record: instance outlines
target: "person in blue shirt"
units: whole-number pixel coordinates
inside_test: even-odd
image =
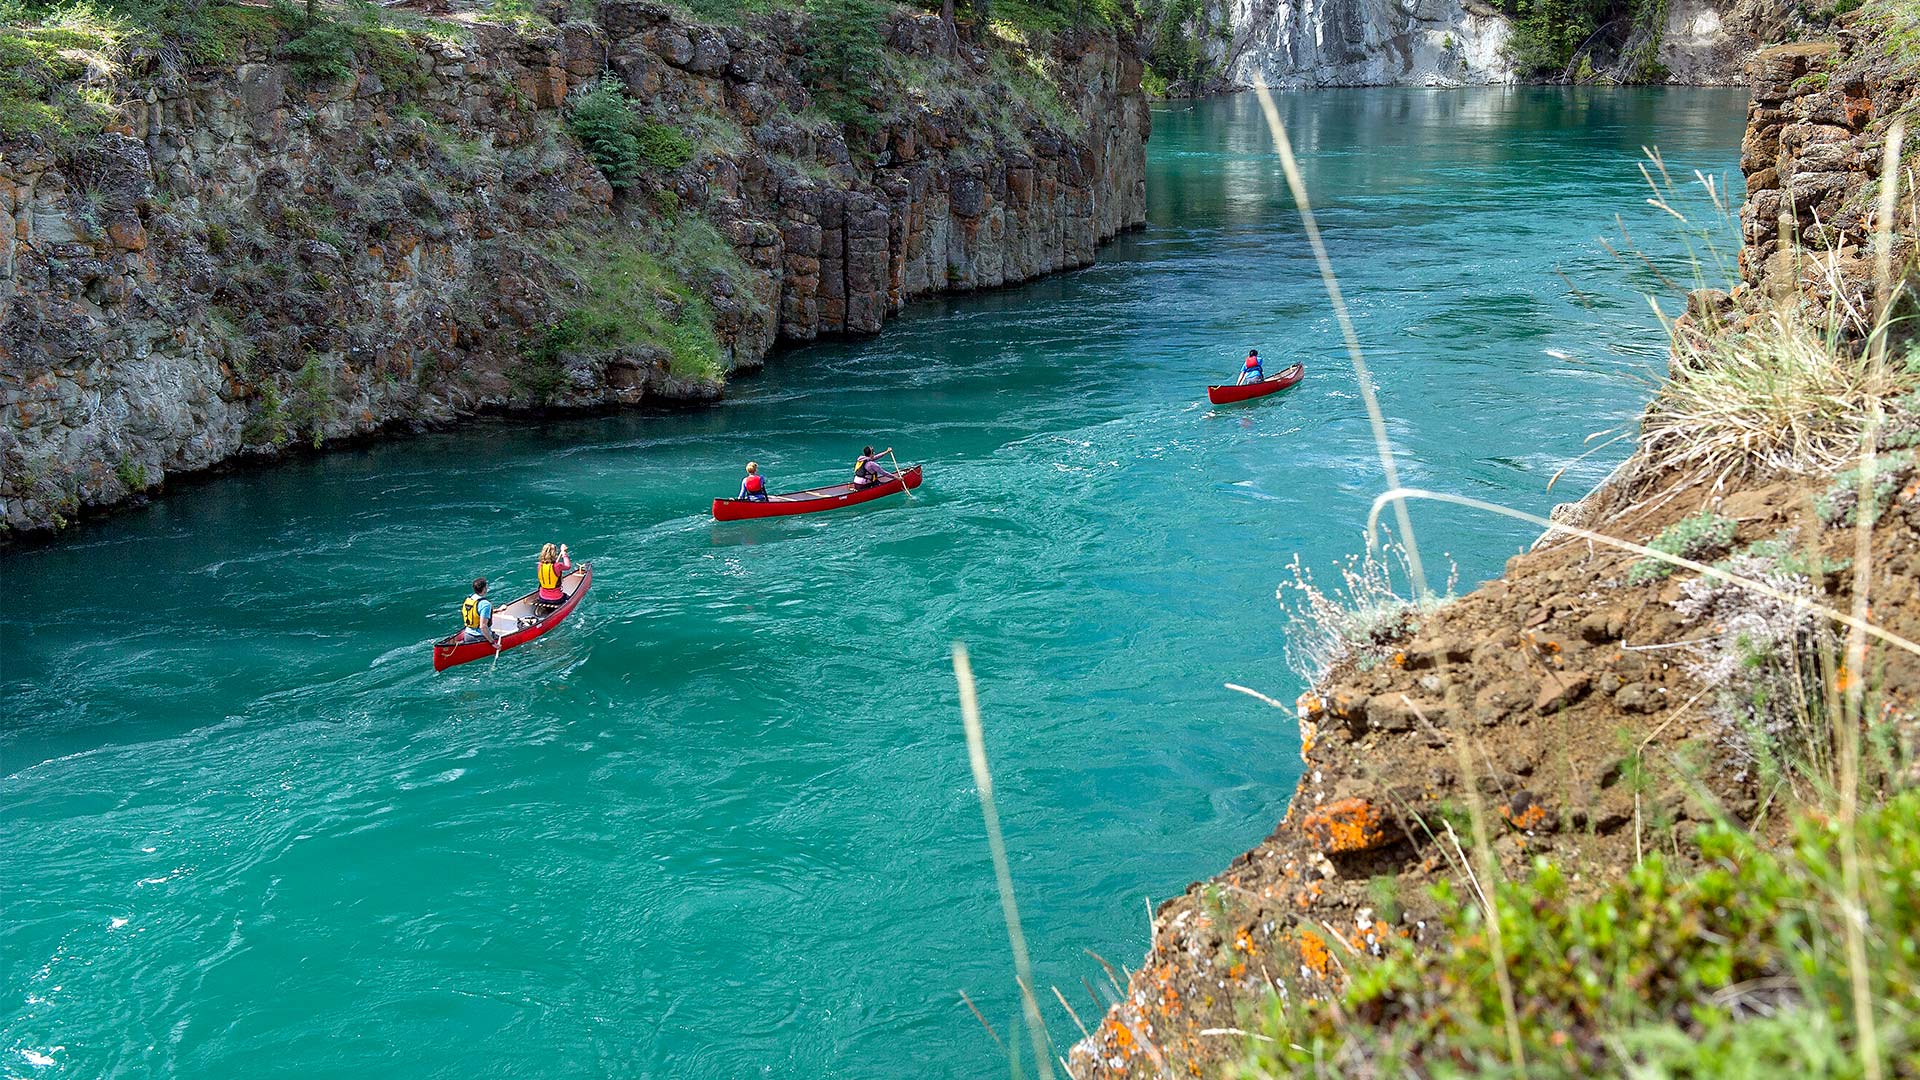
[[[764,480],[759,473],[757,463],[749,461],[746,466],[746,474],[742,481],[740,492],[737,498],[744,501],[764,502],[768,501],[768,494]]]
[[[1264,372],[1257,349],[1250,349],[1248,355],[1243,364],[1237,384],[1259,383],[1264,380]]]
[[[484,578],[476,578],[473,583],[473,592],[462,604],[463,629],[462,635],[465,640],[474,641],[484,640],[497,645],[497,635],[492,628],[492,609],[490,601],[485,598],[489,582]]]

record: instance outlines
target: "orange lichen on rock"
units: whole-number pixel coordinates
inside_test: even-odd
[[[1102,1034],[1106,1035],[1116,1050],[1129,1056],[1139,1053],[1139,1048],[1130,1028],[1118,1016],[1110,1015],[1102,1024]]]
[[[1316,808],[1302,819],[1299,830],[1318,850],[1326,854],[1367,851],[1385,846],[1395,838],[1386,817],[1375,804],[1365,799],[1350,797],[1328,803]]]
[[[1324,979],[1329,976],[1332,964],[1332,957],[1326,941],[1313,930],[1301,929],[1298,935],[1302,975]]]
[[[1510,826],[1524,832],[1551,832],[1558,827],[1558,815],[1535,795],[1527,791],[1521,791],[1498,807],[1499,814]]]

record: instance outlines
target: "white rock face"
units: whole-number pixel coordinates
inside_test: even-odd
[[[1222,83],[1248,88],[1260,80],[1277,89],[1343,86],[1455,86],[1512,83],[1517,75],[1503,54],[1511,28],[1508,18],[1482,0],[1207,0],[1206,26],[1231,28],[1204,41],[1209,61],[1218,66]],[[1778,0],[1670,0],[1658,57],[1667,70],[1666,82],[1697,85],[1740,84],[1745,57],[1763,39],[1754,32]]]
[[[1223,0],[1210,11],[1209,24],[1233,27],[1232,38],[1209,40],[1210,58],[1221,65],[1224,79],[1234,85],[1251,86],[1259,79],[1276,88],[1400,85],[1453,86],[1512,82],[1515,76],[1501,53],[1509,31],[1507,20],[1476,0]]]

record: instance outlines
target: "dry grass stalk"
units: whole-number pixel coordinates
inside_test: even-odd
[[[1053,1073],[1044,1021],[1032,989],[1031,965],[1016,904],[1007,856],[993,795],[991,775],[987,760],[975,686],[967,650],[956,642],[952,653],[971,765],[978,792],[995,869],[1003,913],[1034,1051],[1036,1070],[1042,1080],[1051,1080]]]
[[[1369,534],[1377,530],[1379,513],[1386,503],[1404,499],[1423,499],[1445,502],[1521,520],[1550,531],[1560,532],[1673,565],[1744,588],[1802,610],[1818,614],[1920,657],[1920,644],[1870,623],[1863,617],[1853,615],[1783,592],[1764,583],[1729,573],[1721,569],[1609,535],[1470,497],[1412,488],[1385,491],[1375,499],[1369,518]]]
[[[1384,419],[1360,345],[1317,224],[1299,168],[1279,113],[1264,80],[1256,74],[1254,87],[1292,195],[1301,214],[1302,222],[1337,321],[1340,325],[1362,398],[1367,410],[1377,450],[1389,488],[1399,489],[1398,471]],[[1394,504],[1399,534],[1406,551],[1416,599],[1426,597],[1428,589],[1410,519],[1404,503]]]
[[[1720,476],[1775,470],[1789,474],[1810,475],[1836,471],[1848,466],[1866,420],[1879,405],[1912,389],[1912,376],[1855,359],[1793,316],[1775,314],[1770,323],[1754,330],[1724,335],[1703,346],[1677,337],[1674,345],[1681,358],[1674,377],[1662,386],[1643,421],[1641,448],[1653,469]]]
[[[1503,940],[1498,908],[1494,902],[1499,867],[1487,826],[1485,807],[1481,798],[1467,738],[1456,732],[1444,736],[1410,697],[1402,693],[1401,700],[1430,735],[1451,745],[1457,756],[1461,784],[1467,804],[1479,870],[1477,877],[1469,872],[1485,916],[1489,946],[1502,1007],[1511,1065],[1524,1075],[1526,1071],[1526,1057],[1520,1029],[1515,994]],[[1449,822],[1446,829],[1464,866],[1466,858]]]
[[[1856,828],[1860,766],[1860,728],[1868,721],[1865,704],[1867,640],[1857,624],[1849,630],[1843,674],[1845,701],[1839,716],[1840,796],[1837,816],[1842,827],[1841,858],[1846,908],[1845,935],[1859,1052],[1866,1080],[1881,1080],[1882,1072],[1867,964],[1865,897],[1871,893],[1860,856]],[[1887,136],[1881,173],[1882,185],[1876,236],[1877,322],[1869,347],[1869,369],[1884,371],[1888,315],[1893,296],[1891,267],[1892,223],[1898,196],[1900,149],[1904,133],[1904,123],[1896,121]],[[1856,515],[1853,596],[1853,618],[1863,625],[1870,609],[1873,515],[1863,510]],[[1858,505],[1863,508],[1873,505],[1876,436],[1882,420],[1880,401],[1872,402],[1860,450]]]

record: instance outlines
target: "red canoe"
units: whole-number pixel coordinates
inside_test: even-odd
[[[1304,364],[1297,363],[1274,376],[1257,383],[1241,385],[1208,386],[1207,391],[1209,401],[1215,404],[1233,403],[1263,396],[1289,388],[1299,382],[1304,376]]]
[[[560,624],[576,607],[589,588],[592,578],[591,563],[583,563],[561,582],[566,598],[557,609],[544,618],[534,618],[533,603],[538,591],[531,592],[509,604],[494,607],[492,611],[493,627],[499,635],[498,647],[484,640],[468,640],[461,631],[436,643],[433,652],[433,665],[436,671],[474,660],[487,658],[537,638]]]
[[[714,499],[712,509],[713,517],[721,522],[811,513],[863,503],[919,486],[922,479],[922,466],[916,465],[904,469],[896,479],[858,489],[847,483],[770,496],[763,502],[735,499]]]

